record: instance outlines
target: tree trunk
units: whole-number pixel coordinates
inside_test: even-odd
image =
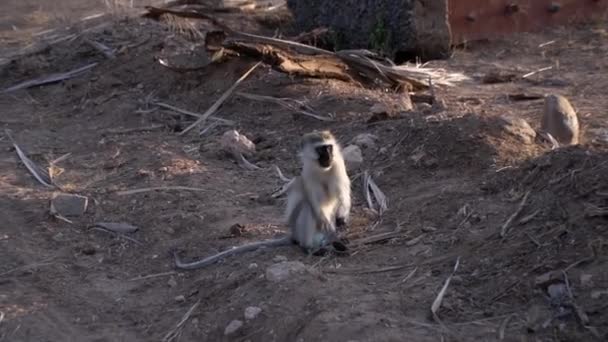
[[[411,59],[416,56],[424,60],[448,57],[451,43],[450,27],[448,23],[448,0],[288,0],[287,4],[293,15],[297,31],[308,31],[318,27],[327,27],[333,31],[332,39],[335,50],[346,49],[370,49],[382,52],[398,60]]]

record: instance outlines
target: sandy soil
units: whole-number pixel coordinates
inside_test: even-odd
[[[419,108],[394,119],[368,124],[371,106],[387,99],[381,92],[338,81],[291,77],[263,66],[241,85],[240,91],[303,100],[322,113],[335,113],[336,121],[330,124],[289,112],[281,107],[233,96],[215,116],[236,121],[236,128],[257,143],[258,151],[251,160],[263,169],[248,172],[220,152],[218,139],[228,127],[215,127],[200,137],[196,131],[182,137],[175,134],[191,123],[193,118],[154,106],[156,100],[201,114],[256,61],[238,58],[188,73],[176,73],[156,63],[153,57],[188,51],[192,44],[164,24],[147,20],[114,18],[107,25],[83,35],[119,50],[115,59],[109,61],[79,36],[9,61],[0,68],[0,89],[47,73],[64,72],[97,61],[97,67],[68,81],[0,95],[0,193],[0,341],[161,341],[190,310],[174,341],[439,341],[587,341],[608,339],[608,219],[591,209],[608,207],[608,99],[605,95],[608,82],[608,23],[599,23],[516,36],[504,41],[479,43],[457,49],[450,60],[429,63],[468,74],[473,80],[457,87],[437,90],[447,109],[435,113]],[[284,202],[268,196],[282,184],[270,168],[276,163],[288,176],[298,173],[297,137],[310,130],[330,128],[345,146],[359,133],[371,133],[380,137],[377,147],[365,149],[362,169],[352,171],[354,206],[348,233],[352,239],[398,230],[397,238],[359,247],[349,257],[306,257],[296,247],[254,252],[198,271],[175,272],[169,252],[176,249],[187,259],[202,256],[239,244],[270,237],[284,231],[281,215]],[[537,129],[543,100],[513,101],[509,94],[556,94],[566,95],[578,110],[585,138],[582,145],[551,151],[545,144],[524,142],[501,129],[499,116],[508,114],[526,119]],[[86,214],[69,223],[49,215],[49,201],[54,191],[39,185],[19,160],[3,129],[10,129],[16,140],[40,166],[69,152],[71,156],[57,164],[55,182],[66,192],[84,195],[91,199]],[[368,169],[389,200],[389,208],[378,225],[365,207],[360,174]],[[303,262],[309,270],[279,283],[267,280],[266,269],[284,259]],[[224,13],[217,17],[241,29],[271,35],[276,31],[242,14]],[[508,83],[482,84],[480,77],[498,71],[520,75],[551,65],[554,69]],[[127,222],[140,228],[127,238],[92,229],[93,222]],[[438,312],[441,325],[428,312],[459,257],[460,263]],[[189,186],[201,191],[170,190],[121,195],[119,191],[158,186]],[[525,192],[530,196],[505,238],[499,236],[502,225],[517,209]],[[179,54],[191,64],[206,54],[196,45],[191,53]],[[249,305],[263,309],[257,317],[246,322],[243,313]],[[224,330],[233,319],[245,322],[233,335],[225,336]],[[244,235],[230,235],[235,223],[244,226]],[[552,280],[542,280],[550,272],[556,273]]]

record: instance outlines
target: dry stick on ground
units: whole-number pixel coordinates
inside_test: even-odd
[[[143,243],[122,233],[115,232],[106,228],[98,226],[95,226],[89,229],[94,230],[105,232],[132,242],[139,245],[143,245]]]
[[[520,215],[523,210],[524,207],[530,194],[530,191],[527,191],[523,197],[516,211],[508,218],[506,222],[502,225],[500,235],[501,237],[505,237],[512,222],[515,219]]]
[[[30,159],[27,156],[19,146],[13,138],[10,130],[6,129],[5,134],[9,139],[13,145],[16,151],[18,156],[22,162],[39,183],[47,187],[52,188],[56,187],[53,183],[48,172],[44,170],[36,164]]]
[[[270,96],[259,95],[241,92],[237,92],[236,94],[247,99],[257,101],[261,101],[273,103],[277,104],[301,114],[307,116],[323,121],[334,121],[334,119],[328,116],[324,116],[314,113],[314,110],[302,102],[293,99],[285,98],[278,98]],[[303,107],[307,110],[300,109],[297,107]]]
[[[141,127],[127,128],[113,128],[102,131],[102,133],[109,134],[125,134],[137,132],[141,132],[150,131],[162,128],[165,126],[161,124],[156,124],[158,125],[153,125]]]
[[[179,135],[183,135],[198,125],[203,122],[210,116],[217,111],[222,104],[232,93],[236,88],[241,83],[263,62],[258,62],[239,78],[214,104],[198,119],[192,124],[178,134]]]
[[[22,89],[53,83],[61,81],[75,77],[84,72],[96,66],[99,63],[91,63],[91,64],[78,68],[74,70],[63,73],[57,73],[45,76],[35,79],[26,81],[0,91],[0,94],[7,93]]]
[[[169,342],[173,340],[177,337],[178,337],[183,326],[187,321],[190,317],[195,309],[197,308],[200,303],[200,298],[184,315],[180,321],[177,324],[174,329],[173,329],[166,334],[162,340],[162,342]]]
[[[192,9],[186,10],[174,10],[147,6],[148,13],[143,16],[158,20],[162,14],[170,14],[178,17],[203,19],[207,20],[227,33],[232,41],[227,43],[226,48],[245,54],[264,57],[265,62],[278,67],[281,71],[313,77],[335,78],[353,82],[363,74],[371,81],[379,78],[395,86],[399,86],[406,83],[423,88],[427,87],[426,80],[430,75],[435,79],[437,84],[452,85],[453,82],[459,82],[469,78],[459,73],[448,73],[441,69],[422,68],[405,65],[400,66],[388,65],[371,60],[370,56],[377,57],[368,50],[344,50],[336,53],[312,46],[292,41],[245,33],[233,30],[210,16]]]
[[[143,280],[160,277],[172,275],[178,273],[174,271],[169,271],[167,272],[160,273],[147,275],[145,276],[141,276],[129,279],[129,281],[136,281]]]
[[[201,114],[197,113],[176,107],[162,102],[154,102],[153,104],[162,108],[171,110],[182,114],[191,116],[199,118],[201,118],[204,116]],[[215,120],[215,121],[223,123],[227,125],[234,125],[235,123],[234,121],[216,117],[212,116],[209,116],[209,119]]]
[[[120,191],[116,192],[117,195],[122,196],[135,194],[153,191],[172,190],[196,191],[206,191],[206,189],[190,187],[182,186],[167,186],[163,187],[155,187],[143,188],[128,190]]]
[[[285,176],[277,165],[273,165],[274,170],[276,171],[280,179],[285,182],[289,182],[292,181],[293,178],[288,178]]]
[[[438,294],[431,307],[431,312],[434,319],[439,324],[447,330],[447,328],[439,318],[437,312],[441,305],[444,297],[449,285],[459,266],[460,261],[460,257],[458,257],[455,264],[452,272],[445,282],[442,288]]]
[[[238,153],[238,158],[240,161],[239,165],[240,164],[244,167],[249,170],[257,170],[261,169],[260,167],[254,164],[247,160],[245,156],[241,153]]]
[[[103,44],[93,40],[87,38],[83,38],[84,42],[86,43],[98,51],[102,54],[107,58],[110,59],[114,59],[115,57],[114,50]]]
[[[534,71],[526,74],[521,77],[525,79],[530,77],[541,72],[547,71],[553,69],[553,66],[548,66],[550,67],[545,67]]]

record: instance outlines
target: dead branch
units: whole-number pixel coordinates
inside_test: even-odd
[[[182,318],[173,329],[166,334],[162,340],[162,342],[170,342],[176,338],[180,335],[180,332],[184,325],[190,317],[195,309],[197,308],[200,303],[200,298],[184,315]]]
[[[522,212],[525,205],[530,194],[530,190],[526,192],[521,201],[517,209],[507,220],[503,225],[501,228],[500,236],[503,237],[507,234],[509,228],[513,220],[517,218],[521,213]]]
[[[16,142],[13,138],[10,130],[6,129],[4,134],[8,137],[16,151],[18,156],[22,162],[28,170],[35,178],[38,182],[47,187],[52,188],[56,186],[52,183],[52,180],[48,172],[44,170],[32,161],[25,153]]]
[[[278,98],[270,96],[259,95],[241,92],[237,92],[236,94],[247,99],[255,101],[261,101],[278,104],[286,108],[298,113],[323,121],[333,121],[333,118],[329,116],[323,116],[315,113],[313,109],[309,106],[300,101],[288,98]],[[300,109],[300,107],[304,108],[306,109]]]
[[[24,89],[36,86],[44,85],[61,81],[75,77],[88,70],[96,66],[99,63],[91,63],[91,64],[63,73],[58,73],[52,74],[23,82],[10,87],[0,91],[0,94],[12,92],[17,90]]]
[[[122,196],[135,194],[153,191],[168,190],[174,190],[197,191],[206,191],[206,189],[189,187],[183,186],[167,186],[163,187],[153,187],[136,189],[120,191],[116,192],[117,195]]]
[[[349,82],[356,82],[357,75],[351,72],[347,65],[343,63],[338,59],[330,55],[320,55],[314,56],[299,54],[278,48],[271,45],[231,41],[224,43],[224,47],[255,58],[261,58],[266,63],[285,73],[306,77],[323,78],[331,78]]]
[[[455,264],[452,272],[446,280],[442,288],[438,294],[431,307],[431,312],[433,317],[439,324],[443,326],[443,324],[439,318],[437,312],[441,305],[444,297],[449,285],[459,266],[460,257],[458,257]]]
[[[198,118],[202,118],[204,116],[201,114],[197,113],[187,110],[176,107],[162,102],[154,102],[153,104],[162,108],[174,111],[178,113]],[[208,118],[216,121],[221,122],[227,125],[234,125],[235,123],[234,121],[216,117],[214,116],[209,116]]]
[[[198,125],[203,122],[210,116],[217,111],[222,104],[234,91],[237,87],[241,83],[262,63],[258,62],[240,77],[229,89],[225,91],[219,99],[198,119],[192,124],[178,134],[178,135],[182,135],[186,133]]]
[[[142,132],[155,130],[160,129],[164,127],[164,125],[158,124],[154,125],[146,126],[142,127],[124,128],[113,128],[104,130],[102,133],[109,134],[125,134],[137,132]]]

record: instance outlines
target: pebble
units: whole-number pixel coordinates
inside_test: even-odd
[[[244,312],[244,316],[246,320],[252,320],[256,318],[262,311],[262,309],[258,307],[252,306],[248,307],[247,307]]]
[[[243,322],[239,320],[232,320],[226,327],[224,333],[226,336],[233,334],[243,327]]]

